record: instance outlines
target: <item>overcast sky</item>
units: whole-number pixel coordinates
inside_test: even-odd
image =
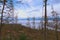
[[[40,17],[45,14],[44,13],[43,3],[44,5],[43,0],[15,0],[14,3],[15,10],[15,14],[19,15],[18,16],[18,18],[22,18],[33,17]],[[53,5],[55,11],[59,13],[60,13],[60,0],[48,0],[48,1],[47,5],[48,3],[47,8],[47,12],[48,16],[51,16],[51,5]],[[18,1],[23,1],[21,2],[16,2]],[[42,10],[43,10],[43,11],[42,12]]]

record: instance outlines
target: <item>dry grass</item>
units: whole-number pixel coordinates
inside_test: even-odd
[[[24,33],[26,35],[27,39],[25,40],[44,40],[44,36],[43,33],[45,33],[41,30],[38,30],[25,27],[19,24],[13,24],[15,25],[11,24],[4,24],[2,30],[2,35],[1,33],[2,37],[2,40],[20,40],[20,35],[22,35]],[[56,38],[55,31],[49,30],[47,30],[47,40],[56,40]],[[60,40],[60,32],[58,32],[58,36],[59,40]]]

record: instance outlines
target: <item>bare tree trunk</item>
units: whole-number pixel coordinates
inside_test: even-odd
[[[44,40],[47,40],[47,32],[46,28],[47,24],[47,0],[44,1],[45,5],[45,17],[44,21],[45,19],[44,26]]]
[[[26,23],[28,27],[32,27],[30,25],[30,20],[28,16],[27,21],[27,23]]]
[[[35,29],[35,17],[33,17],[33,29]]]
[[[0,40],[1,40],[1,33],[3,22],[3,16],[4,8],[6,0],[3,1],[3,6],[1,14],[1,21],[0,32]]]
[[[58,27],[58,19],[56,17],[56,21],[55,30],[56,40],[58,40],[58,29],[57,31]]]

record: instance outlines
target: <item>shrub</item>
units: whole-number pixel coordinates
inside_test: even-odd
[[[20,35],[20,39],[18,40],[27,40],[27,36],[23,33]]]

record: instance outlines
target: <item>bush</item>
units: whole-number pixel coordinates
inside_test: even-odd
[[[27,38],[25,34],[23,32],[20,36],[20,39],[18,40],[27,40]]]

